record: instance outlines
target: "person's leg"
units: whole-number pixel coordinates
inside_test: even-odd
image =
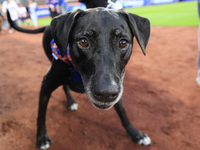
[[[8,32],[10,33],[13,33],[13,29],[14,30],[10,25],[9,30]]]
[[[37,27],[38,23],[37,20],[38,22],[37,14],[31,14],[30,17],[31,15],[31,19],[33,23],[34,27]]]
[[[4,19],[3,20],[3,25],[2,29],[5,30],[8,28],[8,21]]]
[[[12,26],[11,28],[11,24],[10,26],[9,33],[13,33],[14,30]],[[18,24],[18,20],[15,20],[14,22],[17,26]]]

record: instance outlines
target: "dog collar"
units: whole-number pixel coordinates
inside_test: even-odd
[[[60,51],[57,46],[54,40],[54,38],[51,42],[52,57],[53,56],[57,61],[58,59],[68,64],[72,71],[73,82],[74,81],[76,83],[82,83],[82,80],[80,74],[76,69],[76,67],[71,58],[69,47],[68,45],[66,53],[62,58]]]

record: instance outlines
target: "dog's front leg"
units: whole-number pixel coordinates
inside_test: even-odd
[[[49,148],[49,147],[52,142],[50,138],[48,136],[46,131],[46,127],[45,123],[46,119],[46,113],[47,107],[51,93],[50,91],[46,90],[45,83],[46,85],[46,79],[44,79],[43,82],[41,89],[39,101],[39,106],[37,122],[37,147],[41,149],[45,149]]]
[[[49,138],[47,134],[45,120],[46,122],[46,114],[48,102],[52,92],[60,85],[62,85],[66,83],[65,81],[67,77],[68,73],[67,69],[66,64],[65,64],[59,60],[54,60],[50,69],[45,77],[44,77],[41,88],[39,102],[39,106],[37,122],[37,147],[41,149],[47,149],[50,145],[52,142],[50,138]]]
[[[150,145],[151,143],[151,139],[145,134],[141,132],[134,128],[128,119],[122,103],[122,100],[119,101],[119,102],[114,105],[114,107],[121,120],[123,126],[126,130],[128,134],[132,139],[135,142],[141,145]]]

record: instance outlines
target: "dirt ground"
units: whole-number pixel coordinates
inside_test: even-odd
[[[132,56],[126,68],[126,76],[124,82],[124,89],[123,102],[128,116],[133,125],[138,129],[148,134],[152,140],[152,145],[147,147],[137,145],[128,137],[120,122],[118,117],[113,108],[107,111],[99,110],[92,106],[85,94],[72,93],[74,97],[79,105],[79,109],[75,112],[69,111],[66,107],[66,97],[61,87],[54,91],[48,106],[47,119],[47,127],[48,133],[53,141],[50,150],[200,150],[200,90],[195,81],[197,70],[197,41],[198,27],[152,27],[150,40],[147,49],[147,55],[143,56],[142,52],[136,42],[135,43]],[[42,34],[33,35],[16,32],[12,34],[4,33],[0,35],[0,150],[37,150],[36,145],[36,123],[39,93],[42,79],[50,65],[50,63],[44,53],[42,46]]]

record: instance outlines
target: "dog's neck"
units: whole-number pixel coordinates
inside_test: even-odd
[[[68,47],[65,55],[62,58],[60,51],[57,46],[54,40],[54,38],[51,42],[51,44],[52,54],[55,59],[58,60],[58,59],[69,65],[72,73],[73,78],[73,82],[83,83],[82,82],[82,80],[80,75],[76,68],[76,67],[71,58],[69,47],[68,45]]]

